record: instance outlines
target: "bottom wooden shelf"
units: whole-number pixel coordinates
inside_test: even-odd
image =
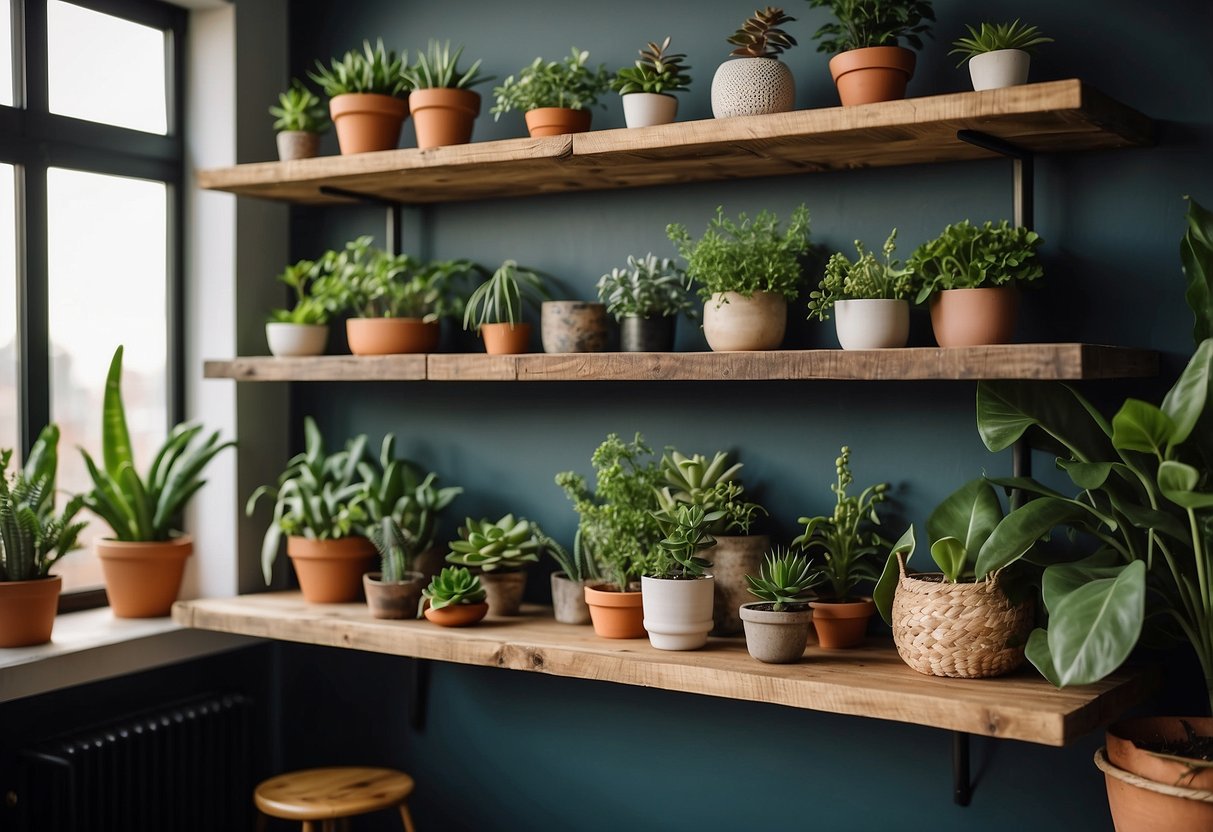
[[[920,675],[902,663],[891,643],[874,640],[858,650],[830,652],[809,645],[800,664],[766,665],[749,658],[742,638],[713,639],[700,652],[655,651],[645,639],[614,641],[597,638],[590,627],[558,624],[548,608],[528,607],[520,618],[489,618],[476,627],[448,630],[424,621],[384,621],[371,618],[364,604],[311,605],[297,593],[271,593],[230,598],[177,602],[172,618],[188,627],[318,645],[650,687],[901,722],[988,736],[1059,746],[1102,726],[1145,698],[1152,687],[1152,675],[1126,669],[1096,685],[1056,690],[1029,667],[1010,676],[987,680],[945,679]]]

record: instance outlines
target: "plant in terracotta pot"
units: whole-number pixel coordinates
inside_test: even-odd
[[[753,658],[766,663],[791,663],[799,661],[803,654],[812,623],[811,590],[825,578],[802,553],[777,548],[765,556],[757,575],[746,575],[750,593],[760,601],[742,604],[739,609],[740,618],[744,622],[747,650]]]
[[[601,63],[595,70],[587,66],[589,52],[573,47],[570,55],[561,61],[546,61],[540,56],[516,75],[509,75],[494,91],[496,102],[492,109],[495,119],[510,111],[522,111],[531,137],[540,137],[589,131],[592,113],[589,108],[598,103],[598,98],[611,88],[611,75]]]
[[[936,239],[924,243],[915,250],[908,264],[921,283],[916,303],[930,302],[932,328],[939,347],[951,347],[1009,343],[1013,340],[1019,305],[1018,287],[1041,278],[1044,272],[1036,253],[1042,241],[1037,233],[1025,228],[1015,228],[1005,221],[995,224],[988,221],[977,227],[966,220],[947,226]]]
[[[601,579],[597,566],[577,538],[571,552],[546,535],[541,535],[541,545],[560,568],[550,576],[554,615],[557,622],[578,625],[591,623],[590,611],[585,599],[584,589],[586,585],[599,583]]]
[[[481,60],[476,60],[465,72],[458,69],[458,63],[464,47],[460,46],[452,52],[450,42],[441,43],[430,39],[426,52],[418,52],[416,63],[402,70],[410,91],[408,101],[416,131],[418,147],[423,149],[469,143],[474,123],[480,111],[481,97],[470,87],[493,79],[479,74]]]
[[[705,571],[713,564],[698,554],[715,546],[715,540],[706,530],[707,525],[719,519],[722,512],[705,512],[701,506],[680,504],[671,511],[653,512],[665,536],[659,542],[656,555],[646,567],[642,580],[642,597],[645,629],[654,648],[665,650],[693,650],[703,647],[713,623],[714,578]]]
[[[690,284],[687,276],[670,257],[658,259],[651,251],[643,259],[629,254],[626,267],[615,267],[610,273],[602,275],[597,284],[598,297],[606,306],[607,312],[621,324],[621,350],[625,352],[666,352],[673,351],[676,321],[681,313],[692,319],[696,316],[695,306],[689,294]]]
[[[287,90],[279,94],[278,105],[269,107],[269,112],[275,119],[273,126],[276,132],[276,140],[280,161],[290,161],[318,156],[320,137],[330,126],[326,111],[319,97],[295,78]]]
[[[467,626],[481,621],[490,609],[486,600],[486,593],[479,578],[466,568],[451,566],[443,569],[422,592],[421,610],[428,620],[441,626],[454,627]]]
[[[785,230],[781,232],[777,215],[764,210],[752,219],[742,212],[736,220],[725,217],[721,206],[701,238],[693,242],[685,225],[670,224],[666,233],[687,263],[687,273],[698,283],[698,293],[704,304],[703,330],[709,345],[715,351],[776,349],[781,345],[786,328],[787,302],[798,297],[803,277],[800,258],[807,252],[809,241],[809,211],[803,204],[793,211]]]
[[[795,20],[778,7],[767,6],[764,10],[757,10],[727,41],[735,47],[730,53],[731,59],[720,65],[714,75],[711,90],[711,104],[715,118],[787,112],[793,109],[795,102],[795,85],[792,72],[777,58],[787,49],[798,44],[796,39],[779,27]]]
[[[968,63],[974,91],[1003,88],[1027,83],[1031,58],[1036,46],[1053,42],[1053,38],[1045,37],[1036,26],[1024,25],[1017,19],[1010,23],[993,24],[983,22],[979,29],[966,24],[969,36],[956,40],[950,53],[963,56],[958,67]]]
[[[630,129],[671,123],[676,120],[678,101],[673,93],[687,91],[691,79],[687,73],[691,67],[684,64],[686,54],[668,53],[671,38],[667,36],[661,44],[649,42],[633,66],[621,68],[616,74],[610,86],[621,94],[626,124]]]
[[[321,261],[302,260],[286,268],[277,279],[291,289],[293,303],[292,307],[272,310],[266,324],[266,338],[271,353],[278,357],[296,357],[322,355],[325,351],[329,331],[328,322],[342,302],[340,289]]]
[[[913,271],[892,258],[896,245],[896,228],[882,247],[882,258],[865,248],[860,240],[854,241],[858,258],[852,262],[844,253],[836,252],[830,258],[817,289],[812,292],[808,303],[809,317],[825,321],[834,310],[837,337],[842,348],[854,350],[896,348],[905,347],[909,337],[910,313],[910,298],[915,291]]]
[[[935,16],[930,0],[809,0],[810,6],[828,8],[835,19],[821,26],[813,36],[819,42],[818,51],[832,56],[829,67],[843,105],[848,106],[903,99],[915,67],[917,55],[910,49],[900,45],[903,41],[914,49],[922,49],[922,35],[929,35]]]
[[[496,616],[518,616],[526,584],[526,569],[529,564],[538,562],[543,539],[547,537],[530,521],[507,514],[495,522],[485,519],[477,521],[468,518],[459,530],[460,539],[450,542],[447,562],[472,568],[478,574],[487,593],[490,608]]]
[[[317,61],[315,71],[308,76],[321,87],[330,100],[329,107],[342,155],[395,149],[399,141],[400,130],[408,114],[407,83],[403,70],[407,63],[407,53],[401,56],[385,48],[381,38],[373,48],[369,41],[364,41],[362,51],[350,50],[341,60],[333,59],[327,68]]]
[[[466,303],[463,320],[464,329],[477,331],[484,340],[486,352],[490,354],[515,354],[527,352],[533,325],[522,320],[524,302],[533,308],[550,298],[543,279],[538,273],[522,267],[514,260],[506,260],[490,277],[473,290]]]
[[[380,556],[381,570],[364,574],[363,579],[364,592],[372,617],[383,619],[403,619],[416,617],[426,576],[412,569],[418,549],[415,538],[401,528],[393,517],[387,515],[380,522],[369,527],[367,536]]]

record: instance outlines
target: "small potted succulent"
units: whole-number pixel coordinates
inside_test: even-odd
[[[310,78],[321,87],[330,99],[329,107],[342,155],[395,149],[398,145],[401,127],[408,114],[407,81],[403,71],[408,59],[386,49],[381,39],[373,48],[368,40],[364,42],[362,51],[350,50],[341,60],[333,59],[327,69],[317,60],[315,72],[309,74]]]
[[[825,578],[802,553],[777,548],[765,556],[757,575],[747,575],[749,590],[759,601],[740,605],[739,615],[744,624],[747,649],[751,656],[760,662],[783,664],[797,662],[803,655],[814,613],[809,603],[811,596],[810,590]]]
[[[678,100],[672,93],[687,91],[691,78],[687,73],[691,67],[684,64],[686,54],[667,53],[672,39],[667,36],[661,44],[649,42],[632,67],[621,68],[616,74],[611,87],[621,94],[626,124],[630,129],[671,123],[676,120]]]
[[[787,302],[798,296],[803,278],[800,259],[809,249],[809,211],[802,205],[793,211],[785,232],[780,232],[778,218],[772,212],[763,211],[751,220],[744,212],[735,220],[725,217],[721,206],[702,238],[693,242],[685,225],[671,223],[666,231],[687,263],[687,272],[698,284],[698,293],[704,304],[703,329],[709,346],[715,351],[776,349],[781,345],[786,328]]]
[[[665,536],[659,543],[656,557],[648,564],[642,579],[642,598],[645,629],[654,648],[664,650],[694,650],[704,646],[713,625],[714,577],[705,571],[713,565],[698,554],[714,546],[716,540],[705,530],[708,524],[720,519],[721,512],[706,513],[702,507],[680,504],[671,511],[653,512]]]
[[[463,322],[465,330],[475,330],[484,340],[486,352],[490,354],[515,354],[528,352],[532,328],[532,324],[522,321],[523,303],[536,307],[549,297],[542,277],[535,272],[522,267],[514,260],[506,260],[490,277],[476,288],[467,299]]]
[[[489,610],[489,604],[485,602],[486,594],[479,578],[464,567],[449,566],[443,569],[422,592],[421,610],[426,618],[433,623],[448,627],[459,627],[474,624],[483,619]]]
[[[488,596],[489,605],[495,615],[506,616],[518,616],[526,584],[526,566],[539,561],[542,533],[531,521],[508,514],[494,522],[484,518],[478,521],[468,518],[459,530],[460,539],[451,542],[447,562],[475,569]]]
[[[611,77],[603,64],[592,70],[587,64],[590,52],[573,47],[570,56],[561,61],[546,61],[540,57],[514,75],[509,76],[494,91],[496,102],[492,110],[496,120],[504,113],[517,110],[524,112],[529,133],[533,138],[589,131],[591,123],[591,107],[598,103],[598,97],[610,89]]]
[[[899,43],[903,41],[914,49],[922,49],[922,35],[928,35],[935,16],[930,0],[809,0],[810,6],[828,8],[836,19],[821,26],[813,36],[819,42],[818,51],[833,56],[828,64],[843,106],[848,106],[903,99],[915,68],[916,54]]]
[[[266,324],[266,338],[271,354],[278,357],[300,357],[321,355],[325,352],[329,331],[329,321],[341,302],[333,277],[325,269],[322,262],[302,260],[284,269],[277,279],[291,289],[294,303],[292,307],[273,310]]]
[[[320,136],[328,130],[330,125],[326,111],[319,97],[295,78],[287,90],[279,94],[278,105],[269,107],[269,112],[275,119],[273,126],[276,131],[276,140],[280,161],[288,161],[316,157],[319,153]]]
[[[377,524],[369,527],[367,537],[380,555],[381,571],[366,573],[363,577],[363,589],[372,617],[382,619],[416,618],[425,576],[412,568],[418,550],[416,539],[400,527],[394,517],[386,516]]]
[[[1013,340],[1019,305],[1018,286],[1040,279],[1044,273],[1035,253],[1042,243],[1038,234],[1026,228],[1014,228],[1004,221],[996,225],[988,221],[977,227],[966,220],[946,227],[939,237],[923,244],[913,253],[908,264],[921,285],[916,303],[930,302],[931,322],[937,343],[942,347],[952,347],[1008,343]]]
[[[825,321],[834,309],[836,334],[843,350],[881,349],[905,347],[909,337],[910,315],[910,298],[915,292],[913,271],[893,259],[897,230],[893,230],[882,248],[883,259],[878,259],[875,253],[865,249],[861,241],[855,240],[857,258],[853,263],[844,253],[836,252],[830,257],[817,290],[811,293],[808,305],[809,317]]]
[[[696,310],[689,294],[689,279],[671,258],[658,259],[651,251],[643,259],[629,254],[626,267],[617,267],[600,277],[597,288],[599,298],[606,306],[607,312],[620,323],[620,349],[625,352],[666,352],[673,351],[677,318],[682,313],[694,319]]]
[[[758,115],[791,111],[795,104],[795,83],[790,69],[777,58],[786,50],[798,44],[796,39],[778,27],[795,20],[780,8],[768,6],[765,10],[758,10],[727,41],[735,47],[730,54],[732,58],[719,66],[714,76],[711,89],[711,101],[714,118],[723,118],[745,115]]]
[[[444,43],[430,39],[427,51],[418,53],[416,63],[403,69],[406,84],[410,90],[408,101],[417,137],[417,144],[420,149],[469,143],[471,138],[474,122],[480,111],[481,96],[470,87],[492,79],[479,74],[481,60],[476,60],[465,72],[458,69],[458,63],[464,47],[460,46],[452,53],[449,41]]]
[[[969,35],[955,41],[949,54],[958,54],[962,56],[959,66],[968,63],[974,91],[995,89],[1027,84],[1031,59],[1035,46],[1053,42],[1052,38],[1044,36],[1036,26],[1024,25],[1017,19],[1010,23],[991,24],[983,22],[978,29],[966,24]]]

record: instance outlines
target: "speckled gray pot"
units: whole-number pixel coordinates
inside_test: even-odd
[[[795,105],[795,83],[791,72],[785,64],[774,58],[738,58],[724,62],[718,68],[712,81],[711,100],[714,117],[719,118],[747,115],[757,115],[790,111]]]
[[[668,352],[673,351],[677,318],[667,316],[652,318],[644,318],[633,316],[626,316],[620,320],[621,333],[620,348],[622,352]]]
[[[504,572],[495,571],[493,572],[482,572],[478,576],[486,593],[486,600],[489,605],[489,614],[496,616],[518,616],[524,592],[527,575],[526,571]]]
[[[289,161],[315,157],[319,154],[320,140],[319,134],[300,131],[285,131],[277,133],[276,140],[280,161]]]
[[[583,582],[570,580],[562,570],[550,575],[554,615],[557,622],[567,624],[582,625],[591,623],[589,608],[585,600],[584,586]]]
[[[364,592],[372,617],[380,619],[417,619],[422,589],[429,581],[419,572],[406,572],[407,581],[400,582],[384,582],[380,581],[381,573],[374,572],[363,575]]]
[[[753,658],[766,663],[790,663],[799,661],[804,652],[812,619],[812,610],[778,612],[756,609],[762,603],[746,604],[740,608],[740,617],[744,623],[747,648]]]
[[[541,331],[543,347],[546,353],[569,353],[600,352],[606,350],[608,339],[608,321],[605,304],[577,301],[548,301],[541,304]]]
[[[758,575],[761,567],[763,556],[770,546],[770,538],[766,535],[750,535],[746,536],[716,535],[716,544],[707,556],[713,562],[712,573],[716,577],[713,608],[713,635],[736,635],[742,631],[742,621],[737,612],[741,605],[754,600],[754,596],[749,593],[746,574]]]

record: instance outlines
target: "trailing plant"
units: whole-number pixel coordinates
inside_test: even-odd
[[[1181,266],[1187,281],[1185,299],[1195,318],[1193,333],[1194,341],[1198,344],[1213,336],[1213,214],[1189,197],[1185,197],[1189,202],[1187,216],[1187,230],[1181,241],[1180,252]]]
[[[408,90],[407,82],[403,71],[407,63],[407,51],[399,56],[394,51],[386,50],[381,38],[373,48],[369,41],[364,41],[362,52],[351,50],[340,60],[334,58],[327,69],[317,60],[315,72],[310,72],[309,77],[322,88],[329,98],[352,93],[365,93],[398,96]]]
[[[757,10],[727,41],[735,47],[730,54],[737,57],[760,58],[776,58],[786,50],[798,44],[795,38],[778,27],[796,20],[786,14],[782,8],[769,6],[762,10]]]
[[[698,453],[688,457],[671,448],[662,457],[660,469],[664,485],[655,492],[661,512],[671,516],[679,505],[699,506],[714,519],[710,520],[707,529],[712,535],[722,535],[734,532],[747,536],[758,514],[768,515],[761,505],[744,500],[744,489],[737,477],[742,466],[740,462],[729,466],[727,453],[718,451],[711,460]]]
[[[386,516],[377,524],[368,527],[368,537],[381,557],[380,581],[386,583],[404,583],[406,573],[411,571],[416,556],[420,550],[416,545],[414,538],[403,530],[392,517]]]
[[[685,225],[675,224],[667,225],[667,234],[687,263],[687,273],[699,283],[698,294],[705,303],[715,294],[732,291],[748,298],[758,291],[776,292],[791,300],[797,298],[802,280],[800,257],[808,250],[810,221],[808,209],[802,204],[793,211],[785,232],[780,233],[777,215],[764,210],[751,220],[744,212],[736,220],[725,218],[722,206],[699,241],[693,241]]]
[[[782,547],[777,547],[765,555],[758,575],[745,575],[750,593],[761,600],[771,604],[774,612],[795,611],[805,609],[811,596],[810,590],[826,578],[803,553],[794,552]]]
[[[898,230],[894,229],[882,247],[883,260],[878,258],[874,252],[866,250],[860,240],[854,241],[858,258],[853,262],[840,252],[834,253],[827,262],[824,274],[816,290],[811,293],[808,305],[809,317],[824,321],[828,319],[831,310],[837,301],[853,299],[882,299],[897,300],[908,299],[914,292],[914,272],[893,258]]]
[[[829,9],[835,19],[821,26],[812,37],[819,42],[817,50],[827,54],[834,54],[850,50],[881,46],[898,46],[903,41],[915,50],[923,47],[922,35],[929,35],[935,16],[930,0],[808,0],[811,7]]]
[[[954,48],[949,53],[963,56],[957,66],[962,66],[974,56],[995,51],[1014,49],[1034,53],[1034,47],[1047,43],[1052,43],[1053,39],[1043,35],[1036,26],[1024,25],[1017,19],[1010,23],[993,24],[982,22],[979,29],[965,24],[970,36],[960,38],[953,42]]]
[[[573,47],[570,55],[561,61],[546,61],[540,56],[516,75],[509,75],[502,84],[494,89],[496,102],[491,111],[498,120],[501,114],[515,110],[523,112],[544,107],[558,107],[576,109],[585,109],[598,103],[598,97],[610,89],[612,78],[603,64],[594,69],[587,66],[589,52]]]
[[[535,524],[523,518],[515,518],[513,514],[507,514],[495,522],[485,519],[476,521],[468,518],[459,530],[460,539],[449,543],[450,551],[446,558],[448,562],[478,569],[483,572],[507,572],[523,570],[529,563],[538,562],[541,545],[541,536]]]
[[[24,467],[8,474],[14,451],[7,449],[0,452],[0,582],[27,581],[48,577],[52,567],[67,554],[78,548],[78,537],[88,523],[74,521],[85,502],[81,496],[71,497],[60,514],[54,512],[54,499],[57,464],[58,427],[51,423],[41,431]]]
[[[537,273],[519,266],[515,260],[506,260],[491,276],[474,290],[468,298],[464,312],[463,322],[465,330],[474,330],[487,323],[509,323],[512,327],[521,321],[524,302],[535,308],[549,297],[543,278]]]
[[[1005,220],[996,225],[988,221],[976,227],[966,220],[947,226],[938,237],[919,246],[911,256],[908,266],[922,282],[915,302],[921,303],[940,290],[987,287],[1023,284],[1039,279],[1044,273],[1036,253],[1042,241],[1037,233],[1026,228],[1014,228]]]
[[[639,51],[640,58],[635,61],[633,66],[619,69],[610,86],[622,95],[641,93],[668,94],[687,90],[691,80],[688,73],[691,67],[684,64],[687,55],[679,53],[666,53],[672,39],[668,36],[659,44],[650,41],[645,48]]]
[[[705,512],[701,506],[677,505],[672,512],[654,512],[653,515],[661,527],[664,537],[660,540],[656,558],[650,563],[644,574],[653,578],[679,580],[699,578],[705,575],[705,570],[713,565],[711,561],[698,557],[698,553],[714,546],[717,541],[706,530],[707,525],[718,520],[720,512]]]
[[[478,59],[463,73],[458,68],[458,62],[465,47],[461,45],[452,52],[449,40],[442,43],[431,39],[425,52],[418,52],[416,61],[413,65],[404,67],[402,73],[407,87],[412,90],[442,88],[459,89],[467,89],[475,85],[493,80],[491,76],[482,76],[478,73],[483,60]]]
[[[695,316],[694,305],[689,296],[689,279],[671,258],[658,259],[651,251],[642,259],[630,254],[625,268],[616,267],[608,274],[602,275],[597,284],[598,297],[607,307],[608,312],[618,320],[628,317],[648,318],[671,317],[684,314],[691,318]]]
[[[432,579],[430,584],[422,590],[422,609],[427,602],[432,609],[439,610],[449,606],[479,604],[485,600],[486,595],[479,578],[464,567],[444,567],[439,574]]]
[[[302,260],[285,268],[277,279],[292,290],[294,302],[293,307],[272,310],[268,318],[268,322],[306,325],[325,325],[340,307],[344,293],[320,261]]]
[[[272,127],[278,132],[297,131],[320,134],[327,131],[330,126],[326,109],[318,96],[296,79],[293,79],[290,88],[279,94],[278,105],[269,107],[269,112],[275,119]]]

